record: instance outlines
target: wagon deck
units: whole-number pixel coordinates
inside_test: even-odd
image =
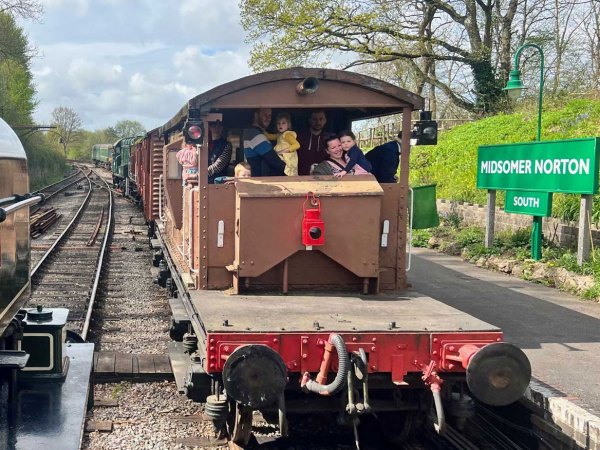
[[[409,291],[398,294],[389,294],[358,296],[354,295],[281,295],[275,294],[230,296],[220,291],[190,291],[193,306],[199,314],[207,332],[291,332],[314,331],[316,321],[320,332],[390,331],[390,322],[395,322],[394,332],[499,332],[498,328],[465,313],[417,292]]]

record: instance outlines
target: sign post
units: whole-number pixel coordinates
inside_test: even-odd
[[[551,215],[552,205],[552,193],[546,192],[507,191],[506,192],[505,211],[512,213],[523,214],[541,217],[548,217]]]
[[[515,55],[513,71],[510,72],[510,79],[505,89],[511,99],[518,99],[522,94],[523,86],[520,78],[521,73],[518,69],[519,55],[525,49],[531,47],[538,51],[540,55],[540,84],[539,89],[538,118],[537,141],[541,141],[542,107],[544,80],[544,53],[542,49],[538,44],[528,43],[521,46],[517,51]],[[532,239],[532,258],[537,260],[541,259],[542,229],[542,218],[539,216],[533,216]]]
[[[598,193],[600,162],[600,138],[583,138],[577,139],[482,146],[478,148],[477,188],[492,190],[507,190],[506,211],[534,215],[532,235],[532,259],[541,259],[541,243],[542,217],[551,215],[551,192],[563,193],[582,194],[582,211],[587,211],[591,202],[591,195]],[[585,244],[589,234],[583,235],[581,230],[589,228],[589,220],[585,223],[580,219],[580,233],[579,258],[582,262],[589,254],[589,243]],[[582,218],[588,213],[582,212]]]
[[[582,138],[576,139],[480,146],[478,152],[477,189],[517,190],[532,192],[553,192],[581,194],[593,194],[598,192],[600,138]]]

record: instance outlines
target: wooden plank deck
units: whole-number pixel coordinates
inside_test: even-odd
[[[96,382],[113,382],[126,380],[135,381],[151,381],[172,380],[174,378],[168,355],[156,354],[138,354],[118,353],[106,351],[104,352],[96,352],[94,355],[94,378]]]

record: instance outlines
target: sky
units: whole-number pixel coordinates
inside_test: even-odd
[[[20,24],[29,36],[30,43],[38,47],[40,56],[33,61],[32,69],[40,103],[34,116],[37,123],[44,124],[49,123],[52,110],[58,106],[71,107],[81,116],[84,129],[93,130],[113,125],[121,119],[138,120],[148,129],[163,125],[191,98],[211,88],[251,73],[248,63],[251,46],[244,43],[245,33],[239,23],[238,0],[42,0],[44,11],[40,23],[22,20]]]

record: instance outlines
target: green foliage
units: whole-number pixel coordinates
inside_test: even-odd
[[[18,26],[14,18],[6,13],[0,13],[0,116],[11,125],[22,125],[31,123],[31,116],[37,104],[35,97],[35,88],[29,68],[32,51],[28,44],[26,36],[22,28]]]
[[[36,93],[30,68],[30,61],[34,53],[22,28],[18,26],[13,16],[6,13],[0,13],[0,117],[10,125],[33,125],[32,115],[38,103],[35,97]],[[45,137],[39,133],[27,134],[23,133],[21,140],[27,154],[30,179],[30,188],[34,190],[59,179],[66,170],[65,159],[59,152],[55,151]]]
[[[241,24],[247,32],[247,42],[254,44],[249,64],[256,72],[302,66],[328,65],[334,56],[343,55],[349,59],[348,66],[397,62],[404,63],[417,80],[416,85],[430,76],[437,87],[448,95],[450,101],[459,107],[475,113],[492,113],[506,108],[505,96],[501,89],[504,83],[496,72],[493,57],[494,49],[481,43],[491,39],[492,28],[483,25],[485,10],[479,10],[479,5],[474,3],[472,8],[467,7],[466,16],[459,18],[453,14],[446,15],[432,3],[427,2],[414,8],[408,3],[354,0],[240,0]],[[425,57],[433,61],[452,61],[461,66],[473,81],[469,96],[456,95],[444,79],[422,68]],[[427,27],[437,20],[444,22],[442,27]]]
[[[47,143],[43,135],[37,133],[22,139],[28,159],[28,170],[30,178],[30,189],[35,190],[59,180],[68,171],[68,167],[65,162],[65,159],[61,152],[55,149]]]
[[[430,229],[420,229],[418,230],[413,230],[412,239],[412,243],[413,247],[428,247],[428,242],[432,235]]]
[[[594,286],[588,289],[582,294],[582,298],[589,300],[594,300],[600,298],[600,285],[594,285]]]
[[[428,183],[437,183],[437,192],[438,198],[482,204],[487,204],[487,191],[476,189],[477,149],[481,145],[535,141],[537,136],[537,114],[526,111],[509,114],[502,114],[459,126],[440,134],[437,146],[429,146],[413,147],[411,155],[411,167],[410,184],[419,185],[424,181]],[[542,122],[542,140],[550,140],[600,136],[600,101],[588,100],[573,100],[562,106],[558,106],[543,113]],[[554,194],[553,215],[569,220],[576,220],[579,212],[579,196],[559,194]],[[593,222],[600,222],[600,196],[594,196]],[[504,203],[504,192],[498,192],[497,203],[501,207]]]
[[[118,138],[114,140],[125,138],[138,136],[146,133],[146,129],[140,122],[131,120],[120,120],[114,127],[110,127],[105,131],[112,134]]]
[[[460,228],[462,222],[462,218],[458,212],[453,210],[447,214],[440,214],[440,217],[442,225],[450,227],[456,229]]]
[[[600,249],[594,249],[590,257],[590,260],[586,262],[581,266],[578,265],[577,260],[577,252],[569,250],[564,252],[556,261],[556,265],[565,268],[570,271],[577,273],[594,277],[596,281],[600,282]]]
[[[68,154],[69,158],[82,161],[87,161],[91,160],[91,151],[93,145],[100,144],[113,144],[120,138],[115,135],[112,127],[101,129],[92,132],[85,130],[81,132],[81,136],[79,140],[73,147],[68,150]]]
[[[580,196],[564,194],[553,194],[552,215],[566,222],[577,220],[579,216],[580,202]]]
[[[483,243],[484,238],[485,234],[481,228],[471,227],[459,230],[455,235],[455,241],[461,248],[470,246],[468,245]]]

